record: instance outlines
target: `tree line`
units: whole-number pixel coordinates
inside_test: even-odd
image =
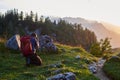
[[[14,10],[9,10],[3,14],[1,12],[0,15],[0,36],[5,38],[7,39],[16,34],[25,35],[26,33],[25,29],[27,28],[29,31],[33,31],[37,29],[39,29],[41,34],[42,35],[46,34],[52,37],[53,37],[54,40],[60,43],[74,46],[80,46],[86,49],[87,50],[89,50],[91,45],[94,43],[98,42],[97,41],[96,35],[91,31],[86,28],[83,28],[81,24],[74,24],[68,23],[65,21],[61,19],[57,21],[51,21],[49,17],[45,17],[41,16],[39,18],[37,13],[33,13],[33,11],[32,11],[28,14],[29,13],[25,13],[22,11],[18,13],[18,10],[16,9],[12,9]]]

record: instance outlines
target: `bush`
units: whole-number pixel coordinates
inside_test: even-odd
[[[103,69],[108,76],[114,80],[120,80],[120,75],[119,77],[120,71],[120,58],[117,56],[113,56],[115,57],[110,58],[105,64],[103,67]]]

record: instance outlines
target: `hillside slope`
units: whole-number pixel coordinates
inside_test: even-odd
[[[100,80],[94,76],[93,75],[88,69],[87,67],[88,63],[92,63],[91,62],[96,60],[97,59],[93,56],[87,53],[84,49],[77,47],[73,47],[57,44],[56,44],[59,50],[58,54],[46,53],[44,53],[38,52],[38,55],[42,58],[43,62],[42,66],[34,66],[26,67],[25,64],[25,60],[22,55],[21,55],[19,51],[15,51],[11,50],[5,48],[3,43],[0,42],[0,72],[1,70],[0,76],[0,80],[45,80],[49,77],[60,73],[71,72],[72,72],[76,75],[76,79],[79,80]],[[80,56],[80,59],[77,59],[74,57],[79,56]],[[55,65],[57,66],[54,66]]]
[[[120,71],[120,54],[117,55],[112,57],[108,60],[107,61],[104,66],[103,68],[104,72],[108,75],[107,76],[111,78],[111,80],[120,80],[120,75],[119,77]],[[112,65],[112,66],[111,67],[111,65]]]
[[[120,26],[115,25],[105,22],[102,21],[101,23],[109,30],[117,33],[120,34]]]
[[[113,29],[113,26],[109,24],[109,25],[106,23],[107,24],[99,22],[90,20],[88,20],[81,18],[75,18],[69,17],[65,17],[62,19],[70,23],[75,24],[75,23],[80,24],[85,28],[87,28],[92,31],[95,32],[96,35],[98,40],[106,38],[106,37],[111,38],[111,44],[113,48],[115,48],[120,47],[120,41],[119,43],[120,39],[120,34],[118,34],[115,30],[119,31],[120,29],[120,28],[116,27],[115,29],[115,25]]]

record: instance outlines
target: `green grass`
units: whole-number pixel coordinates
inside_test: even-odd
[[[114,80],[120,80],[120,57],[116,58],[112,58],[107,61],[104,66],[103,69],[108,76]]]
[[[73,47],[57,44],[56,44],[58,48],[58,54],[47,53],[43,53],[39,52],[37,53],[41,58],[43,62],[42,66],[34,66],[26,67],[25,64],[25,59],[21,54],[19,51],[11,50],[4,47],[4,43],[2,42],[0,42],[0,80],[47,80],[45,79],[51,76],[56,75],[55,71],[58,70],[60,70],[61,71],[57,73],[60,73],[71,72],[75,73],[76,77],[77,80],[100,80],[94,76],[93,75],[88,69],[87,67],[89,62],[90,64],[91,62],[96,60],[96,58],[88,53],[83,49],[78,47]],[[55,67],[50,65],[53,64],[57,64],[59,63],[61,64]],[[75,59],[75,56],[79,55],[80,55],[80,59]]]

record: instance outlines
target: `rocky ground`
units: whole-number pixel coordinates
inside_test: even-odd
[[[104,64],[105,60],[101,59],[100,59],[97,64],[97,73],[93,74],[101,80],[110,80],[105,74],[102,69],[102,68]]]

